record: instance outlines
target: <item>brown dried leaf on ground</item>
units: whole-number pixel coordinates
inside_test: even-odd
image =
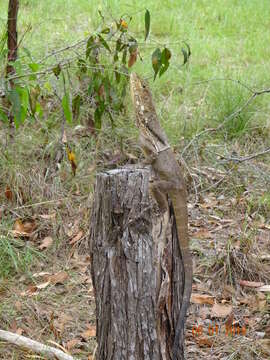
[[[39,249],[43,250],[48,248],[53,244],[53,240],[52,237],[48,236],[44,238],[39,246]]]
[[[205,337],[199,337],[197,340],[198,345],[201,347],[212,347],[213,345],[213,340]]]
[[[37,227],[35,220],[31,220],[23,221],[21,219],[17,219],[14,224],[14,227],[12,231],[11,232],[14,237],[31,237],[33,232]]]
[[[69,244],[72,245],[76,243],[83,237],[84,233],[81,229],[70,241]]]
[[[209,295],[201,294],[196,294],[192,293],[191,298],[191,302],[197,304],[204,304],[213,305],[214,303],[214,297]]]
[[[69,277],[67,272],[63,271],[61,271],[55,274],[50,276],[49,278],[49,282],[53,285],[59,284],[63,284],[68,278]]]
[[[82,342],[79,340],[81,339],[75,338],[71,340],[69,340],[66,344],[66,346],[65,346],[68,351],[72,350],[75,347]]]
[[[38,215],[40,216],[40,218],[47,220],[55,219],[56,215],[56,214],[54,211],[53,213],[46,214],[42,214]]]
[[[212,308],[211,315],[211,316],[221,318],[219,317],[224,318],[231,314],[232,310],[232,306],[230,305],[225,305],[217,303],[215,303]]]
[[[241,280],[240,279],[239,284],[242,286],[254,288],[256,288],[260,287],[264,285],[264,283],[260,282],[249,281],[245,280]]]
[[[96,327],[92,325],[88,325],[87,328],[88,326],[87,330],[85,330],[82,334],[81,332],[81,337],[82,337],[86,340],[90,339],[88,338],[95,337],[96,335]]]

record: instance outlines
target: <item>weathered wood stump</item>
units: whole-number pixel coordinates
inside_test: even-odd
[[[177,235],[172,211],[166,211],[162,215],[148,193],[148,184],[151,171],[147,168],[137,168],[133,167],[108,171],[97,175],[91,218],[90,242],[91,270],[96,302],[96,319],[98,348],[96,354],[96,360],[167,360],[171,359],[171,348],[173,343],[174,331],[180,308],[183,289],[183,268],[178,247]],[[183,344],[179,344],[179,360],[184,359],[183,352]]]

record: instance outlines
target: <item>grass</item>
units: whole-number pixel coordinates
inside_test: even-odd
[[[86,275],[80,267],[85,261],[85,240],[89,235],[89,216],[91,195],[96,171],[123,164],[139,156],[136,131],[129,97],[127,95],[125,111],[115,119],[115,129],[105,123],[97,140],[83,129],[84,122],[65,127],[68,144],[75,150],[78,166],[75,178],[64,150],[60,170],[55,167],[55,158],[59,151],[59,142],[62,112],[57,101],[48,87],[43,120],[26,121],[16,133],[13,142],[4,143],[7,129],[0,124],[0,315],[0,322],[8,330],[14,321],[22,327],[25,335],[45,341],[50,337],[56,342],[55,329],[63,314],[79,320],[62,327],[60,337],[63,345],[84,331],[87,324],[94,322],[93,299],[85,282]],[[270,58],[270,44],[268,40],[269,21],[266,11],[269,1],[243,0],[221,0],[194,1],[184,0],[147,1],[147,7],[151,14],[151,32],[149,40],[144,44],[144,2],[137,0],[131,2],[111,0],[99,2],[98,8],[94,0],[60,0],[50,1],[20,0],[19,37],[25,32],[30,23],[32,29],[24,35],[23,46],[31,52],[34,61],[41,59],[50,51],[67,46],[87,36],[100,25],[99,9],[107,19],[119,19],[120,15],[132,14],[132,21],[127,21],[139,43],[143,61],[137,61],[133,69],[148,78],[157,107],[158,114],[171,142],[180,156],[181,151],[196,134],[208,128],[215,128],[245,103],[251,94],[249,89],[269,88]],[[206,133],[195,140],[183,155],[189,192],[191,233],[196,282],[204,284],[207,277],[215,294],[220,294],[220,283],[236,286],[241,278],[268,281],[267,266],[252,256],[260,250],[261,255],[267,253],[267,245],[270,207],[269,184],[270,163],[268,155],[246,162],[239,163],[229,159],[257,152],[270,145],[269,93],[255,98],[238,116],[226,121],[220,130]],[[46,289],[35,297],[23,298],[19,297],[31,284],[33,273],[69,271],[68,283]],[[168,73],[152,82],[151,53],[157,47],[167,45],[173,53]],[[37,238],[29,240],[12,238],[9,232],[17,218],[33,218],[38,225]],[[232,353],[227,339],[216,339],[220,346],[207,354],[212,360],[223,351],[227,355]],[[233,357],[246,358],[258,348],[235,341],[238,349]],[[189,64],[183,68],[181,50],[184,39],[191,47],[192,54]],[[0,358],[22,358],[18,353],[0,342]],[[8,0],[1,0],[0,5],[0,35],[4,32]],[[92,344],[80,344],[78,357],[83,359],[96,347],[92,338]],[[53,238],[53,246],[42,253],[38,247],[46,235]],[[71,247],[69,241],[81,228],[84,233],[83,241]],[[14,195],[11,200],[4,194],[8,185]],[[202,229],[208,231],[209,237],[195,237]],[[197,346],[195,358],[202,358],[201,349]],[[22,58],[26,54],[22,47],[19,52]],[[245,314],[245,309],[238,307],[238,313]],[[61,87],[55,78],[52,86]],[[22,308],[16,309],[18,297]],[[233,221],[230,227],[222,220]],[[58,58],[52,57],[50,61],[55,62]],[[52,322],[54,315],[58,321]]]
[[[152,84],[164,124],[172,141],[176,143],[180,130],[186,138],[196,132],[219,121],[245,100],[248,94],[246,89],[232,82],[214,80],[210,83],[197,84],[203,80],[230,78],[241,81],[256,89],[267,87],[265,74],[270,72],[270,47],[268,43],[267,30],[269,22],[265,14],[266,0],[258,2],[254,0],[247,2],[243,0],[228,0],[225,13],[223,1],[198,1],[190,3],[190,1],[167,1],[160,3],[152,0],[147,3],[151,16],[151,39],[145,46],[142,42],[141,51],[144,59],[143,63],[138,62],[133,68],[147,76],[152,75],[150,55],[157,44],[167,44],[173,51],[172,64],[166,76]],[[25,35],[24,45],[38,60],[50,50],[68,45],[85,36],[98,27],[100,19],[97,13],[98,8],[109,18],[119,18],[120,14],[132,14],[132,20],[129,25],[137,36],[143,40],[144,22],[144,7],[140,1],[127,2],[121,1],[101,1],[97,10],[95,1],[81,0],[55,1],[49,4],[42,1],[26,0],[21,3],[19,28],[22,35],[30,23],[33,30]],[[230,137],[238,136],[255,124],[266,125],[266,114],[269,110],[269,102],[266,95],[250,105],[245,113],[226,129]],[[182,58],[181,50],[183,39],[191,45],[192,57],[188,68],[181,67]],[[3,27],[6,19],[7,0],[0,3],[1,22]],[[183,91],[180,95],[177,89],[180,85]],[[165,101],[166,107],[162,108]]]

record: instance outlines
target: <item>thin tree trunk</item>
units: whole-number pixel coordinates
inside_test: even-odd
[[[10,78],[8,77],[15,73],[15,69],[12,63],[16,61],[17,57],[17,49],[18,45],[17,40],[17,18],[19,6],[19,0],[9,0],[8,15],[7,28],[8,40],[7,38],[8,52],[8,63],[6,69],[6,78]],[[13,126],[14,118],[10,111],[9,113],[9,121],[11,126]],[[11,90],[14,86],[14,82],[11,80],[9,80],[9,85]]]
[[[179,253],[176,229],[172,212],[167,210],[163,215],[149,197],[148,188],[150,173],[149,169],[125,168],[97,174],[91,218],[90,242],[91,270],[96,302],[96,318],[98,347],[96,355],[96,360],[170,360],[173,341],[174,331],[182,299],[183,285],[183,269]],[[183,358],[183,344],[179,344],[179,360]]]

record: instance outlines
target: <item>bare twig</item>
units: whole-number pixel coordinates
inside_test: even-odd
[[[207,133],[214,132],[215,132],[221,129],[226,123],[240,114],[256,97],[263,94],[270,93],[270,88],[266,89],[265,89],[258,91],[253,91],[252,95],[247,99],[245,103],[231,114],[228,116],[224,118],[223,122],[218,125],[218,126],[214,128],[210,128],[203,130],[195,135],[184,148],[181,155],[183,156],[184,154],[195,141],[201,136]],[[250,87],[248,89],[251,91]]]
[[[226,157],[223,155],[215,153],[219,156],[227,162],[228,161],[232,161],[238,163],[246,161],[248,161],[257,157],[262,156],[268,153],[270,153],[270,147],[260,152],[253,154],[249,155],[245,157]]]
[[[46,355],[49,359],[70,360],[75,360],[73,357],[67,354],[60,350],[43,344],[39,342],[35,341],[23,336],[17,334],[2,330],[0,330],[0,339],[4,340],[15,345],[26,348],[36,353],[43,354],[41,355]]]

